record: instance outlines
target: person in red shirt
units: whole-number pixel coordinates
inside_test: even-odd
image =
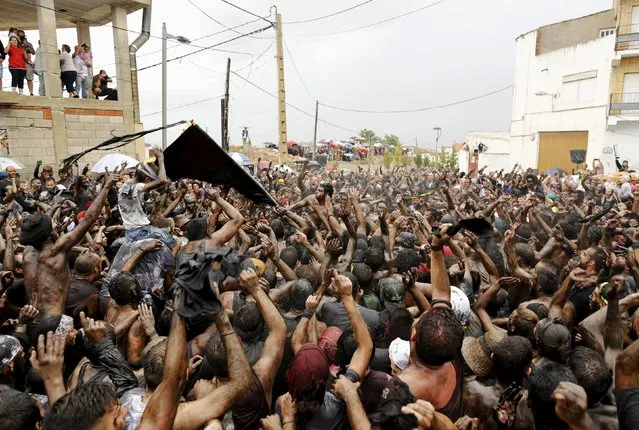
[[[11,36],[8,46],[5,49],[5,54],[9,54],[9,68],[12,78],[12,91],[16,93],[16,87],[19,94],[23,94],[23,88],[27,70],[26,61],[25,50],[19,46],[19,42],[17,36]]]

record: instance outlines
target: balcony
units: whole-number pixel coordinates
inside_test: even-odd
[[[616,93],[611,95],[609,112],[607,124],[609,128],[614,128],[617,124],[633,122],[639,122],[639,93]]]
[[[615,49],[617,59],[620,59],[624,57],[630,57],[639,56],[639,24],[631,24],[633,25],[618,26]]]

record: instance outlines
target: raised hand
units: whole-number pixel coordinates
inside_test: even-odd
[[[64,358],[64,339],[62,335],[56,335],[52,332],[48,332],[46,336],[46,344],[44,335],[39,335],[37,345],[37,350],[32,351],[30,359],[31,364],[38,374],[44,380],[50,380],[58,377],[62,378],[62,373]]]
[[[313,294],[308,297],[305,304],[306,309],[313,313],[315,312],[321,301],[322,295],[320,294]]]
[[[38,317],[39,312],[34,306],[30,305],[26,305],[21,308],[19,315],[19,323],[25,325],[34,321]]]
[[[555,409],[556,415],[572,428],[588,428],[582,424],[589,418],[587,412],[588,406],[587,395],[583,387],[574,383],[566,382],[561,382],[553,392],[552,397],[556,402]]]
[[[345,276],[338,274],[337,270],[333,269],[332,281],[335,289],[341,297],[352,296],[352,292],[353,286],[351,280]]]
[[[350,395],[354,393],[356,394],[357,390],[361,383],[354,383],[347,378],[342,374],[335,383],[334,389],[336,393],[340,398],[344,400]]]
[[[240,283],[242,287],[249,291],[249,293],[253,293],[261,288],[259,282],[258,276],[253,269],[248,269],[242,271],[240,275]]]
[[[432,424],[435,413],[435,409],[433,405],[429,402],[419,399],[415,403],[411,403],[401,408],[401,412],[405,414],[410,414],[414,415],[417,419],[418,425],[416,429],[423,430],[430,429]]]
[[[516,419],[516,412],[519,401],[523,395],[521,386],[514,382],[502,393],[498,404],[493,407],[493,414],[495,419],[500,423],[511,429]]]
[[[141,245],[139,249],[143,252],[147,253],[159,250],[163,248],[163,243],[161,240],[155,239],[156,240],[151,240],[147,241]]]
[[[329,241],[326,248],[326,251],[334,258],[338,257],[343,251],[340,240],[336,238],[334,238]]]
[[[81,323],[84,331],[84,335],[93,343],[96,344],[105,338],[107,331],[107,327],[104,321],[96,321],[91,318],[87,318],[83,311],[80,314]]]
[[[138,322],[145,332],[147,336],[152,336],[155,332],[155,319],[152,310],[149,306],[142,302],[139,307]]]

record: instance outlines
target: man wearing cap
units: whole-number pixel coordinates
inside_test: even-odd
[[[15,387],[14,370],[17,363],[18,367],[22,364],[16,362],[24,356],[23,348],[19,340],[15,337],[7,335],[0,335],[0,384],[6,385],[10,387]],[[22,382],[19,377],[17,380],[21,383]]]

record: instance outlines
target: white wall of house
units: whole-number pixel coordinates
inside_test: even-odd
[[[478,154],[478,168],[488,166],[487,171],[510,170],[512,167],[510,160],[510,155],[511,151],[510,144],[510,132],[471,132],[467,134],[466,142],[471,152],[478,148],[480,143],[484,143],[484,151]]]
[[[609,89],[612,59],[614,54],[615,35],[608,36],[536,56],[537,30],[518,37],[516,47],[516,60],[512,117],[510,136],[510,159],[509,166],[519,163],[525,168],[538,166],[539,132],[588,131],[589,135],[588,140],[587,163],[591,165],[593,159],[602,159],[608,172],[614,165],[614,157],[611,161],[603,153],[605,147],[609,145],[606,129],[606,119],[609,103]],[[549,95],[537,95],[543,93]]]

